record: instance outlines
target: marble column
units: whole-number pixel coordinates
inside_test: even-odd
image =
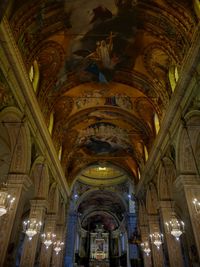
[[[50,248],[46,249],[46,246],[43,244],[42,244],[40,256],[40,267],[49,267],[51,263],[52,252],[53,248],[53,244],[48,247]],[[55,234],[56,218],[56,214],[48,214],[46,217],[45,221],[44,234],[50,233]],[[55,239],[54,238],[53,243],[56,239],[56,236]]]
[[[160,201],[160,213],[162,220],[163,224],[164,234],[165,238],[164,238],[168,253],[169,263],[170,267],[180,267],[184,266],[184,264],[181,249],[181,240],[177,241],[175,237],[174,237],[169,233],[168,233],[166,224],[165,223],[170,221],[173,210],[172,209],[172,205],[171,201]]]
[[[76,234],[77,222],[77,213],[73,212],[69,212],[68,217],[67,230],[66,239],[65,256],[65,267],[73,267],[74,263],[74,259],[75,241]]]
[[[26,237],[24,243],[21,259],[20,263],[20,267],[30,267],[34,266],[36,258],[37,249],[38,247],[38,243],[41,242],[41,233],[37,233],[32,239],[33,240],[29,240],[27,236]],[[30,212],[29,219],[33,218],[37,220],[42,222],[43,225],[44,221],[44,218],[47,205],[47,204],[46,200],[42,200],[36,199],[35,200],[31,200],[31,208]]]
[[[153,261],[153,266],[160,267],[164,267],[164,257],[162,244],[159,249],[153,244],[151,242],[151,253]],[[156,232],[161,233],[159,224],[159,220],[157,215],[150,215],[148,216],[149,226],[149,230],[150,234],[152,234]]]
[[[143,243],[148,242],[149,247],[151,250],[151,245],[149,241],[149,230],[147,225],[141,225],[140,228],[141,235],[141,239]],[[152,267],[151,253],[152,253],[151,251],[150,253],[147,257],[147,254],[143,252],[143,257],[144,263],[144,267]]]
[[[8,181],[7,180],[9,193],[11,193],[14,198],[15,196],[15,201],[12,206],[12,207],[7,214],[3,215],[0,220],[1,225],[0,230],[0,266],[5,266],[4,263],[10,239],[12,234],[12,240],[14,240],[16,232],[15,234],[17,228],[18,228],[19,223],[21,223],[19,219],[21,216],[23,211],[24,199],[25,195],[30,185],[31,187],[32,183],[30,179],[27,175],[17,174],[9,174]]]
[[[181,201],[185,200],[186,202],[188,212],[189,210],[189,215],[195,240],[196,246],[198,252],[199,262],[200,260],[200,214],[197,214],[195,207],[193,203],[193,199],[196,198],[200,201],[200,178],[194,175],[180,175],[176,180],[174,183],[177,193],[182,197]],[[187,226],[186,224],[186,228],[187,230]]]
[[[135,213],[129,213],[128,216],[128,238],[130,239],[137,228],[137,218]],[[137,260],[139,257],[138,249],[136,244],[133,244],[129,243],[129,258],[131,262],[137,261]]]

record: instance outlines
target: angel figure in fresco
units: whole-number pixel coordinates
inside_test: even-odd
[[[107,83],[110,78],[111,76],[112,78],[112,72],[115,66],[119,61],[118,57],[114,54],[113,53],[113,39],[116,35],[111,32],[109,36],[106,40],[101,40],[96,43],[96,47],[95,51],[92,52],[88,50],[82,50],[82,49],[75,52],[74,53],[75,55],[83,57],[82,61],[84,68],[85,71],[90,73],[98,77],[99,82]]]
[[[107,40],[102,40],[97,42],[96,45],[96,51],[88,55],[87,58],[90,58],[96,61],[102,65],[104,67],[102,68],[112,69],[117,62],[115,57],[112,57],[113,45],[113,37],[115,37],[115,35],[111,32]]]

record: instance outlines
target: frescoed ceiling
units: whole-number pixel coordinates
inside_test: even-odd
[[[123,215],[126,211],[126,208],[124,204],[121,200],[116,194],[109,191],[93,191],[81,202],[78,208],[78,211],[81,215],[82,220],[84,225],[84,219],[85,219],[91,216],[98,217],[97,215],[100,215],[104,217],[103,214],[107,213],[111,215],[109,216],[112,217],[116,220],[115,221],[119,222],[123,220]]]
[[[54,124],[52,136],[57,152],[62,145],[62,164],[69,187],[73,182],[76,176],[86,168],[85,173],[88,173],[88,166],[98,166],[99,162],[103,161],[123,169],[128,172],[136,184],[139,179],[139,170],[146,163],[145,151],[150,153],[156,134],[154,119],[156,115],[161,122],[173,92],[170,84],[169,71],[174,68],[178,72],[189,48],[197,20],[193,8],[192,1],[182,0],[72,0],[43,0],[29,1],[19,0],[10,5],[8,14],[13,32],[18,46],[22,53],[28,72],[35,61],[39,68],[39,82],[36,95],[48,127],[51,113],[54,117]]]

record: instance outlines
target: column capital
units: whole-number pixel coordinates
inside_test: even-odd
[[[171,210],[174,202],[173,200],[167,200],[163,201],[159,201],[159,206],[160,208],[169,209]]]
[[[46,199],[34,199],[30,200],[30,201],[32,208],[47,208],[48,204],[48,203]]]
[[[55,213],[47,213],[46,216],[46,220],[54,222],[54,220],[55,222],[57,218],[57,214]]]
[[[200,177],[199,179],[198,175],[192,174],[180,174],[177,178],[174,183],[175,186],[178,191],[182,190],[185,186],[190,187],[192,187],[200,185]]]
[[[150,214],[152,215],[148,215],[148,221],[151,222],[158,222],[159,218],[160,217],[156,214]]]
[[[12,173],[8,175],[8,187],[12,188],[15,187],[15,188],[18,187],[22,186],[25,191],[26,191],[30,188],[29,187],[33,185],[33,183],[29,176],[27,174],[15,173],[17,174]]]

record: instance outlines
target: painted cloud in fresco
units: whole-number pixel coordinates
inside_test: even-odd
[[[105,0],[100,1],[98,0],[89,1],[85,0],[77,0],[75,1],[66,1],[65,5],[65,9],[70,11],[70,22],[71,28],[68,34],[71,35],[69,47],[67,54],[65,69],[68,71],[77,71],[79,78],[83,81],[92,80],[107,83],[113,78],[115,68],[126,65],[130,67],[134,66],[134,47],[136,34],[138,29],[136,14],[136,8],[128,5],[124,7],[122,3],[131,2],[130,0],[123,1]],[[117,2],[119,6],[115,6]]]
[[[90,153],[99,155],[103,155],[111,153],[113,154],[118,153],[124,151],[131,153],[132,149],[130,143],[129,137],[125,130],[122,129],[112,124],[108,123],[97,123],[93,125],[82,131],[81,132],[79,136],[77,141],[77,145],[80,147],[84,147]]]

